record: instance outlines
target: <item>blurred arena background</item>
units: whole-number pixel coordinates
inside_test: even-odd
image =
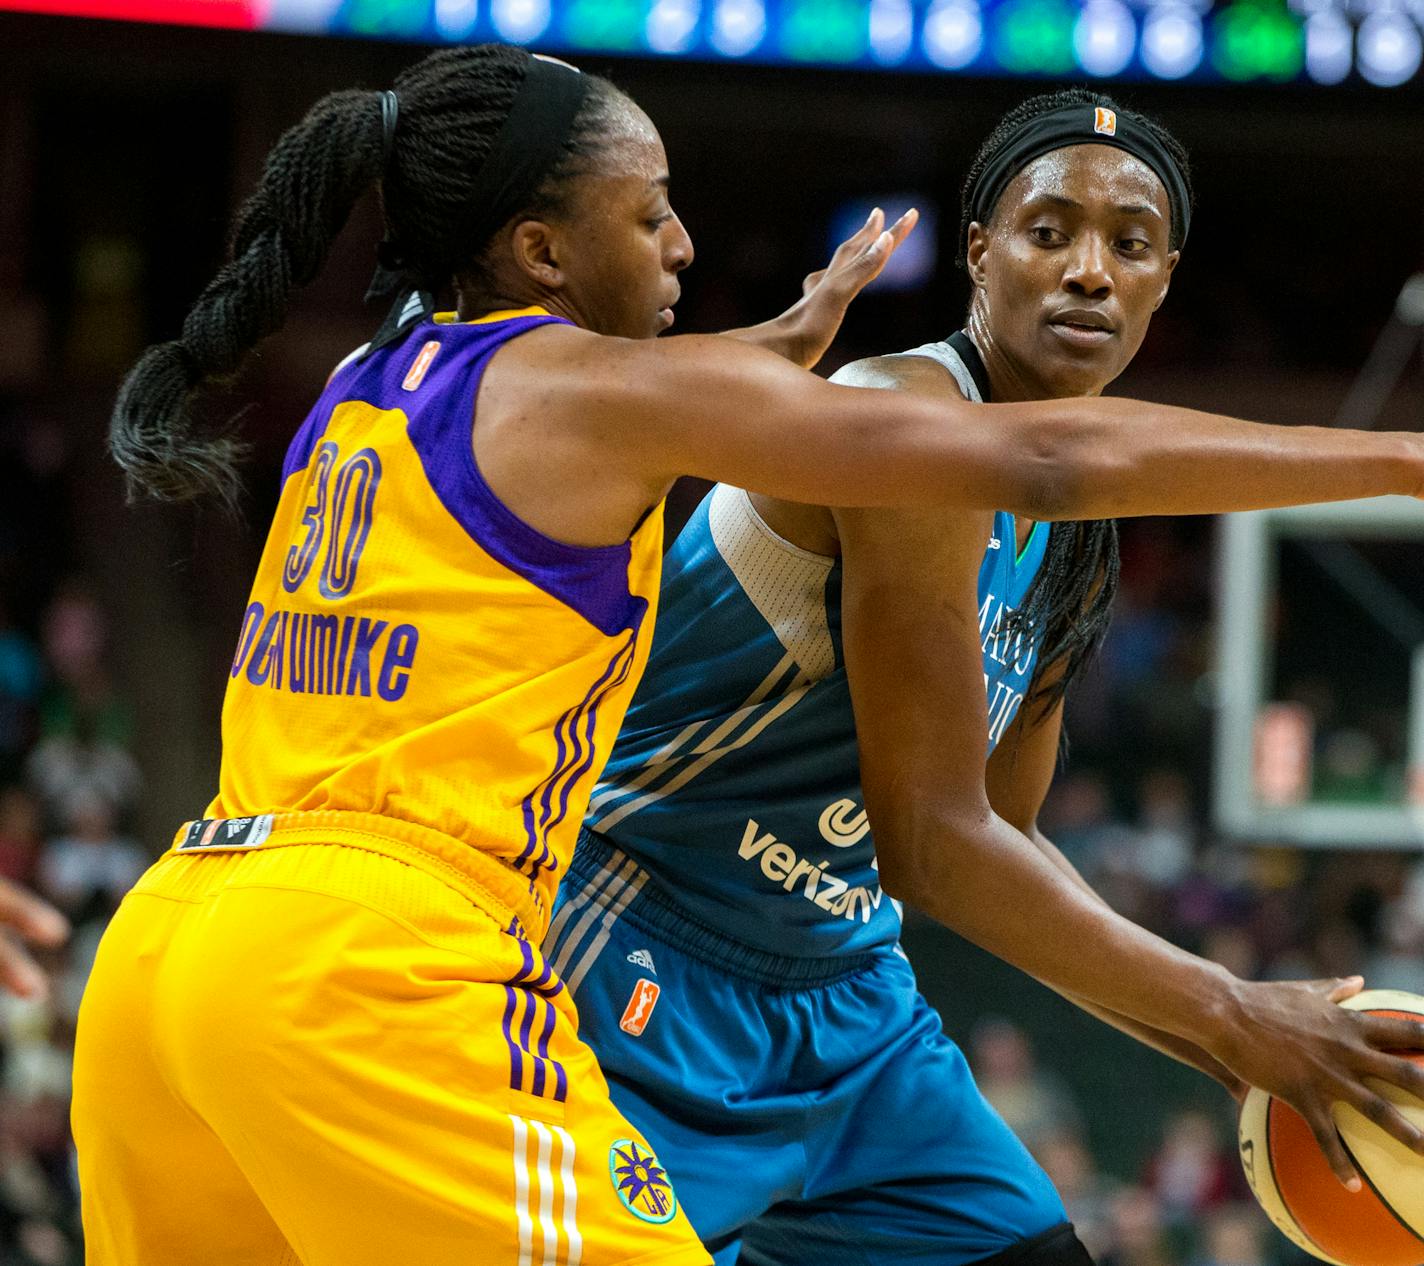
[[[1120,392],[1278,421],[1419,428],[1424,409],[1418,293],[1405,284],[1424,267],[1424,3],[1414,0],[554,0],[0,0],[0,34],[0,873],[38,887],[75,919],[74,942],[50,961],[58,985],[49,1004],[0,1001],[0,1266],[81,1260],[66,1109],[73,1018],[97,936],[122,894],[179,821],[199,813],[212,791],[221,688],[287,439],[324,374],[379,321],[359,302],[374,262],[375,206],[357,216],[328,267],[242,382],[255,454],[242,523],[205,511],[127,507],[103,442],[116,380],[147,340],[169,336],[222,254],[227,219],[278,133],[324,90],[382,86],[427,43],[519,39],[613,75],[660,123],[672,161],[674,202],[698,245],[677,328],[715,331],[774,314],[867,204],[919,205],[927,217],[893,273],[857,303],[825,371],[849,359],[937,338],[959,324],[968,288],[954,264],[961,172],[998,115],[1024,96],[1061,82],[1093,82],[1164,119],[1191,149],[1200,208],[1168,301]],[[1162,520],[1125,524],[1123,589],[1105,653],[1070,701],[1071,752],[1044,827],[1120,910],[1249,977],[1364,973],[1370,985],[1424,991],[1424,838],[1415,809],[1424,779],[1409,767],[1411,658],[1424,638],[1424,557],[1413,526],[1347,527],[1254,546],[1259,583],[1237,594],[1256,613],[1219,638],[1215,593],[1230,591],[1212,521]],[[1232,1145],[1232,1106],[1213,1085],[1116,1034],[936,927],[912,917],[905,936],[927,994],[971,1055],[987,1094],[1045,1163],[1103,1266],[1273,1266],[1295,1255],[1248,1203]],[[1230,669],[1249,660],[1260,678],[1243,710]],[[1318,830],[1295,829],[1310,805],[1328,808]],[[675,519],[700,495],[690,486],[676,497]],[[1223,805],[1212,813],[1213,753]]]

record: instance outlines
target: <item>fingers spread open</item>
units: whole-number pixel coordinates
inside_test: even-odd
[[[1361,1085],[1346,1101],[1375,1125],[1414,1151],[1424,1155],[1424,1133],[1413,1124],[1389,1101]]]
[[[1362,1187],[1362,1180],[1351,1162],[1331,1116],[1318,1102],[1314,1102],[1305,1109],[1300,1109],[1337,1179],[1351,1191],[1359,1191]]]
[[[1424,1022],[1414,1021],[1396,1017],[1359,1014],[1361,1034],[1370,1045],[1380,1050],[1413,1051],[1424,1053]]]

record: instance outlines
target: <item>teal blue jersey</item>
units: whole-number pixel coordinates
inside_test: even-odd
[[[872,831],[863,806],[855,726],[841,642],[841,562],[800,549],[771,531],[742,490],[718,485],[699,506],[665,558],[660,601],[650,658],[584,822],[588,829],[635,861],[653,887],[690,919],[768,953],[800,958],[857,954],[898,941],[900,911],[879,887]],[[1017,714],[1031,683],[1038,648],[1033,638],[1006,633],[1008,617],[1023,601],[1047,549],[1048,524],[1036,525],[1020,554],[1012,515],[996,512],[978,576],[979,629],[989,710],[988,755]],[[971,401],[983,398],[962,356],[947,342],[907,353],[930,356],[952,372]]]

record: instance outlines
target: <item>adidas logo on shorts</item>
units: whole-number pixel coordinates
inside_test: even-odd
[[[656,974],[656,969],[650,952],[645,949],[638,949],[627,955],[627,961]]]

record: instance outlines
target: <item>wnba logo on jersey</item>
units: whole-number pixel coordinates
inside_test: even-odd
[[[441,343],[437,340],[430,340],[424,344],[402,383],[403,391],[414,392],[421,386],[436,355],[440,351]]]
[[[655,1154],[633,1139],[620,1139],[611,1146],[609,1160],[611,1182],[623,1206],[636,1217],[646,1222],[661,1224],[669,1221],[676,1215],[677,1201],[671,1185]]]
[[[650,979],[642,978],[637,982],[632,995],[619,1022],[620,1029],[633,1036],[639,1036],[644,1032],[660,993],[660,986]]]
[[[1111,136],[1115,135],[1116,129],[1116,114],[1112,109],[1101,107],[1095,107],[1094,133]]]

